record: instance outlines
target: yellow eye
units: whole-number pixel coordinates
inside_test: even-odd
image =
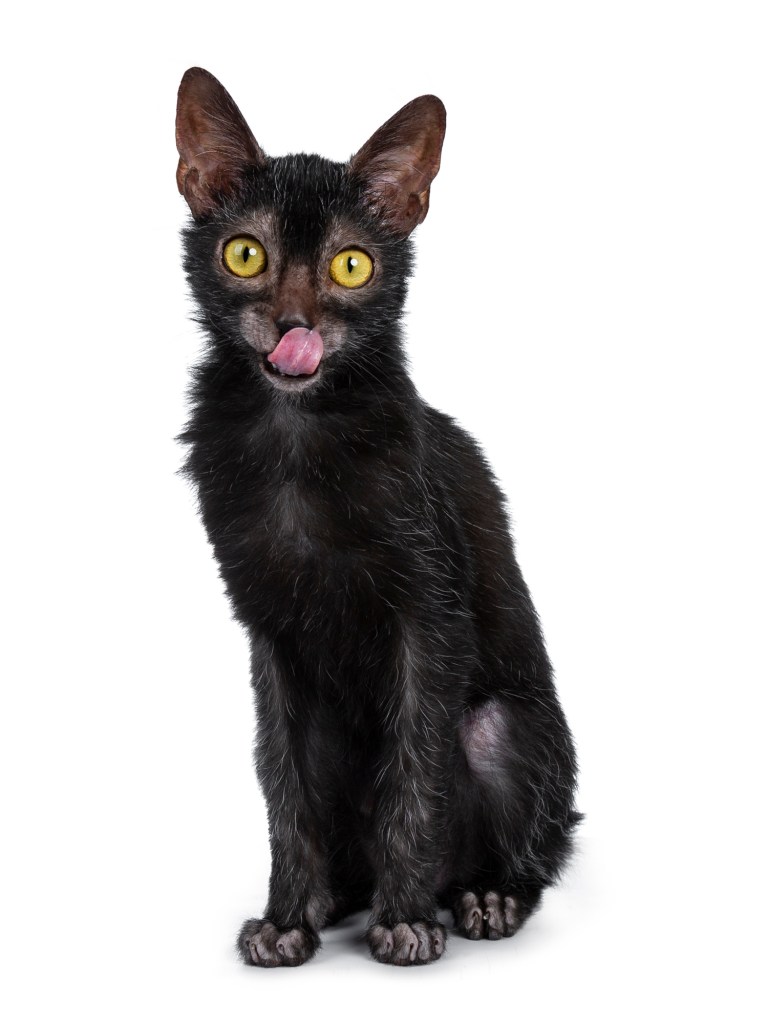
[[[256,239],[248,236],[241,236],[231,240],[224,246],[223,259],[226,267],[235,275],[244,278],[251,278],[257,276],[266,268],[267,256],[265,249]]]
[[[330,276],[338,284],[347,288],[357,288],[367,283],[371,278],[373,271],[373,261],[365,252],[355,249],[349,249],[341,252],[334,257],[330,265]]]

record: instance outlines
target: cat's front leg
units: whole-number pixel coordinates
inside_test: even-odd
[[[287,673],[276,649],[254,643],[253,680],[257,695],[258,719],[257,770],[267,803],[272,861],[268,901],[263,917],[246,920],[238,937],[238,950],[245,963],[264,967],[297,966],[311,958],[320,946],[319,931],[326,924],[333,902],[329,891],[327,860],[322,824],[323,819],[322,788],[317,786],[317,766],[307,764],[307,714],[295,715],[296,680]]]
[[[449,692],[439,659],[413,627],[403,630],[392,687],[383,716],[384,738],[382,754],[375,785],[376,892],[367,939],[372,955],[378,962],[407,966],[430,963],[438,959],[445,949],[446,929],[438,922],[435,894],[444,852],[441,848],[447,795],[446,786],[452,754]]]

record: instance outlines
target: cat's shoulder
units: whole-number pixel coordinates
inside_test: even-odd
[[[503,496],[491,467],[479,442],[451,416],[430,406],[425,406],[425,416],[429,456],[433,473],[441,479],[448,492],[454,495],[497,504],[503,501]]]
[[[448,458],[464,455],[475,457],[483,453],[476,439],[450,415],[425,404],[425,416],[427,433],[431,441],[436,444],[436,448]]]

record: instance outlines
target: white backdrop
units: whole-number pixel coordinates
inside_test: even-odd
[[[307,1015],[343,1021],[418,1016],[555,1021],[567,1012],[595,1021],[764,1020],[758,988],[764,920],[765,545],[765,375],[768,196],[766,12],[759,2],[475,3],[466,8],[392,0],[385,5],[138,3],[121,9],[76,1],[6,12],[2,46],[3,518],[2,849],[2,996],[8,1021],[222,1021]],[[436,92],[448,108],[448,134],[429,216],[417,233],[418,266],[409,301],[408,337],[413,373],[424,398],[454,415],[481,440],[511,501],[520,560],[540,612],[582,764],[581,808],[588,814],[575,867],[518,938],[494,944],[452,940],[442,962],[419,971],[400,971],[367,961],[360,918],[330,934],[317,960],[297,971],[252,971],[236,963],[231,946],[242,919],[261,910],[269,870],[265,818],[250,760],[253,724],[245,639],[232,622],[190,492],[177,476],[186,376],[198,348],[178,259],[185,205],[176,192],[173,122],[177,81],[195,63],[212,70],[231,91],[267,153],[305,149],[343,160],[403,103],[424,92]]]

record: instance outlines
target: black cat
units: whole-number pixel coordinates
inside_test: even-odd
[[[578,816],[573,807],[576,766],[572,741],[557,698],[537,616],[514,556],[501,494],[477,445],[450,418],[423,403],[407,373],[399,326],[413,257],[409,235],[427,214],[430,185],[439,168],[446,113],[438,98],[423,95],[400,110],[344,165],[311,154],[267,158],[226,90],[206,71],[193,67],[181,81],[177,114],[178,183],[195,220],[184,232],[186,271],[210,345],[194,376],[186,469],[198,488],[201,512],[235,612],[250,637],[258,721],[257,770],[267,801],[273,862],[265,916],[245,922],[238,943],[243,961],[261,966],[300,965],[316,952],[321,928],[360,908],[373,907],[367,940],[377,961],[401,965],[434,962],[446,945],[437,907],[452,907],[459,933],[471,939],[509,937],[520,927],[565,865]]]

